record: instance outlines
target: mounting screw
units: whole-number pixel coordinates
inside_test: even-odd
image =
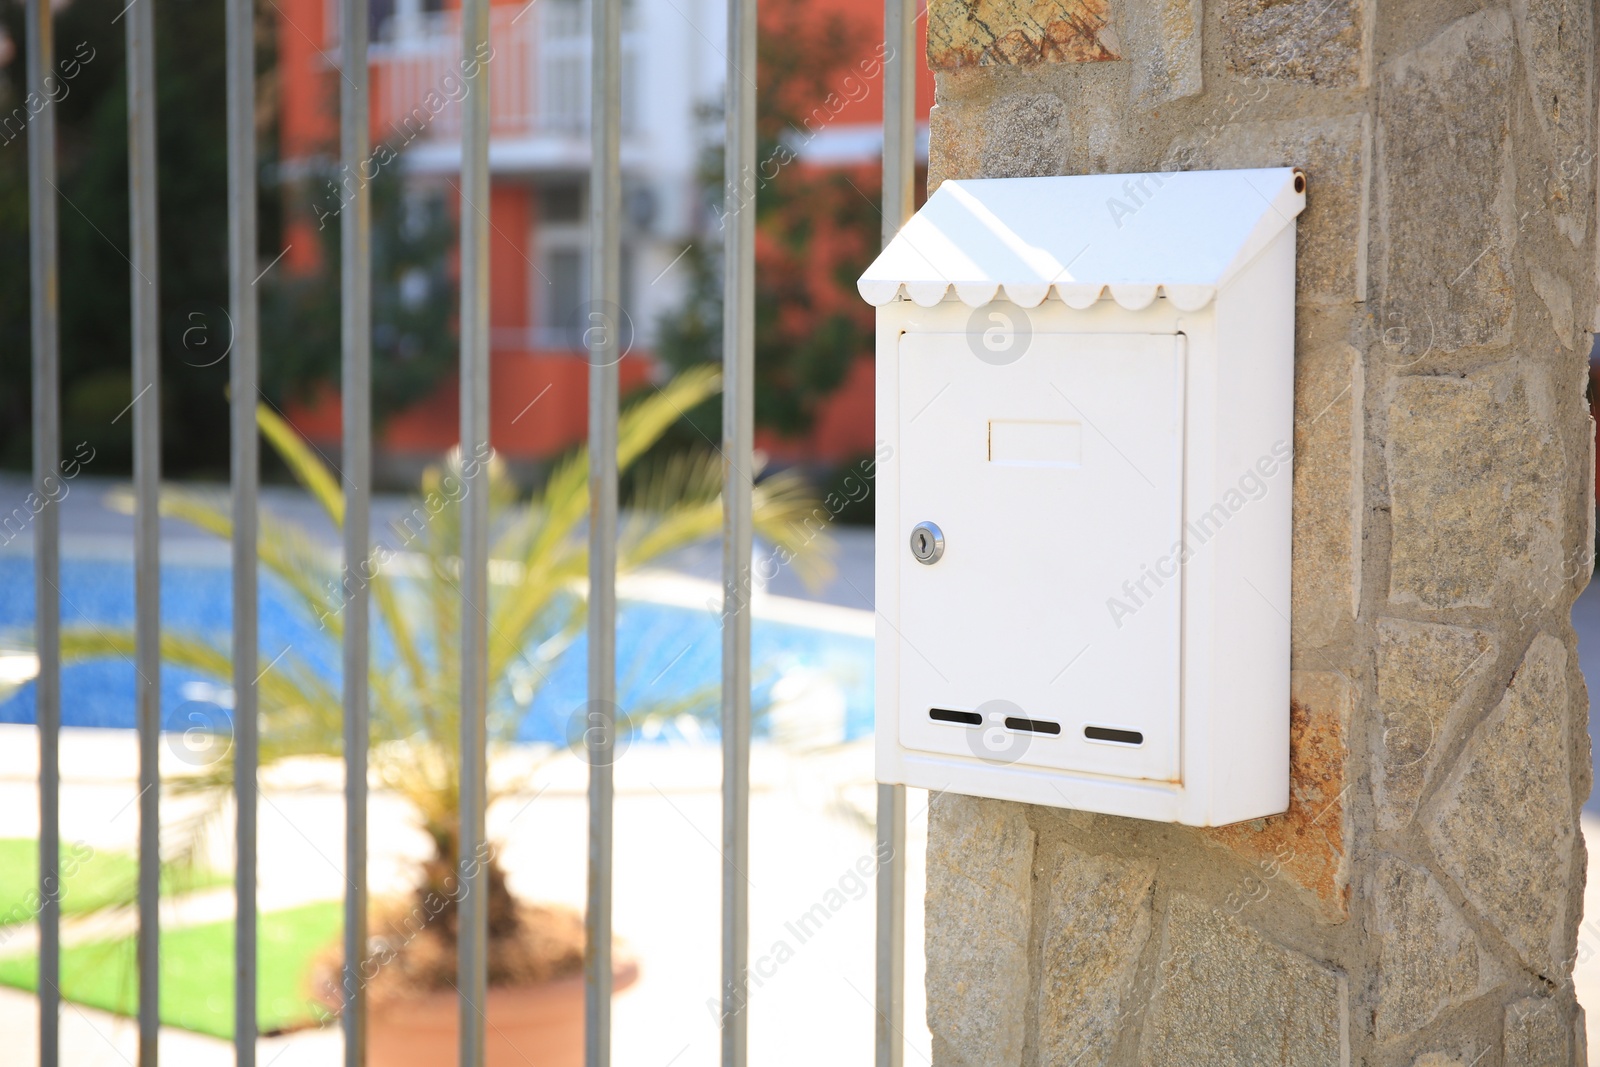
[[[919,523],[913,528],[910,538],[910,546],[913,556],[923,565],[932,565],[942,557],[945,542],[941,529],[934,523],[925,521]]]

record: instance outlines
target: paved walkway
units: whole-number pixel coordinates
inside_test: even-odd
[[[870,746],[860,744],[808,756],[761,746],[752,757],[751,947],[753,960],[772,955],[782,941],[794,954],[751,990],[751,1061],[765,1066],[866,1065],[871,1063],[874,911],[870,882],[855,871],[873,846],[867,816],[874,802]],[[711,746],[633,747],[616,766],[615,928],[641,963],[641,980],[615,1001],[614,1062],[622,1067],[708,1067],[717,1063],[718,1033],[708,1002],[717,997],[720,924],[720,749]],[[260,897],[264,911],[339,897],[343,888],[341,767],[332,760],[308,760],[276,769],[264,782],[260,832]],[[489,834],[500,843],[512,887],[526,898],[582,906],[585,891],[586,766],[564,756],[537,773],[530,792],[497,805],[490,813]],[[122,731],[66,730],[63,737],[63,836],[95,847],[134,850],[134,738]],[[31,836],[37,831],[35,735],[30,727],[0,726],[0,836]],[[375,793],[371,813],[371,878],[375,894],[403,891],[408,867],[428,847],[395,798]],[[63,1014],[64,1063],[119,1065],[135,1048],[131,1022],[70,1005]],[[339,1061],[339,1034],[315,1032],[261,1041],[262,1067],[331,1067]],[[33,997],[0,990],[0,1032],[7,1036],[6,1062],[29,1063],[38,1031]],[[164,1029],[162,1062],[187,1067],[232,1064],[226,1043]],[[209,891],[164,909],[164,925],[231,918],[231,891]],[[914,952],[908,981],[909,1063],[925,1062],[930,1047],[922,1019],[920,952]],[[232,810],[217,807],[206,855],[217,868],[231,868]],[[789,927],[818,904],[839,904],[821,930],[801,941]],[[910,854],[920,856],[925,846],[925,793],[913,797]],[[913,862],[908,893],[910,929],[921,929],[922,872]],[[20,936],[5,951],[28,947]]]

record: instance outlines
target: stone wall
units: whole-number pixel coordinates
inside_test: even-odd
[[[1594,0],[1517,0],[1486,7],[1458,0],[932,0],[927,47],[937,75],[929,184],[948,178],[1294,165],[1309,174],[1308,208],[1300,219],[1294,506],[1292,805],[1287,815],[1208,831],[942,794],[931,802],[927,909],[928,1007],[937,1067],[1336,1065],[1527,1067],[1585,1062],[1585,1032],[1570,980],[1578,936],[1585,854],[1577,813],[1590,788],[1586,698],[1568,613],[1591,568],[1593,475],[1585,364],[1595,305]]]

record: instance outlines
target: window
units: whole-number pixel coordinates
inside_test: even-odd
[[[538,235],[539,268],[543,276],[534,275],[536,324],[533,331],[533,342],[536,347],[573,349],[583,347],[583,332],[589,324],[588,313],[590,261],[587,236],[582,225],[543,226]],[[620,274],[623,321],[619,324],[620,342],[626,349],[636,344],[645,324],[634,311],[635,286],[632,278],[635,258],[631,247],[625,242],[621,250]]]
[[[588,287],[588,268],[586,251],[580,248],[563,247],[547,250],[542,268],[547,277],[539,281],[545,291],[539,322],[538,339],[543,347],[575,347],[579,342],[581,328],[578,321],[580,306],[585,300]]]
[[[544,223],[584,223],[584,187],[576,182],[565,184],[554,184],[543,186],[538,191],[540,218]]]

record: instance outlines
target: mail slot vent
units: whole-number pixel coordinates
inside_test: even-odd
[[[1144,735],[1140,731],[1094,726],[1085,726],[1084,731],[1085,737],[1090,740],[1138,746],[1144,743]]]
[[[1007,717],[1004,721],[1007,728],[1014,731],[1028,732],[1049,735],[1059,735],[1061,731],[1060,724],[1054,721],[1017,717]]]
[[[981,725],[983,721],[982,716],[976,712],[954,710],[939,708],[931,708],[928,716],[935,721],[948,722],[973,726]]]

